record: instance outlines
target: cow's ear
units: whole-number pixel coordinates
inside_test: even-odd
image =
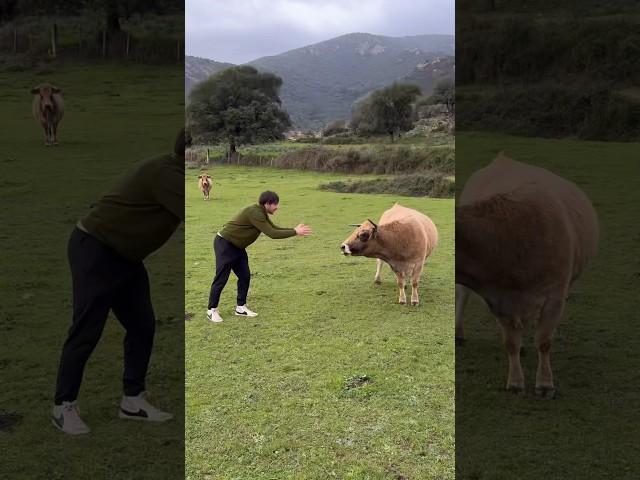
[[[201,179],[202,177],[202,175],[199,175],[198,178]]]
[[[31,89],[31,93],[34,94],[38,94],[40,90],[40,88],[39,87],[35,87]]]
[[[52,91],[54,94],[61,93],[61,89],[59,87],[53,86],[52,87]]]

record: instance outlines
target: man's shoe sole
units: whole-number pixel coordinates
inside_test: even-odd
[[[235,314],[237,316],[249,317],[250,318],[257,317],[258,315],[256,312],[254,315],[250,315],[246,313],[240,313],[236,311]]]
[[[62,432],[68,435],[80,435],[90,433],[90,430],[79,432],[70,432],[65,430],[58,424],[54,418],[52,418],[51,421],[54,426],[57,429]]]
[[[152,422],[164,422],[172,419],[174,416],[164,419],[152,418],[147,416],[143,416],[134,414],[130,414],[124,413],[122,409],[119,409],[119,418],[123,419],[143,421]]]

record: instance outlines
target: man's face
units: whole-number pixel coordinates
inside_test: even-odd
[[[278,210],[279,206],[279,204],[277,203],[266,203],[265,205],[265,209],[267,212],[267,213],[272,215]]]

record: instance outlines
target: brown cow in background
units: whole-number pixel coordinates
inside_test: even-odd
[[[209,194],[212,187],[212,181],[210,175],[206,174],[202,174],[198,176],[199,180],[199,188],[203,195],[205,200],[209,200]]]
[[[48,84],[42,84],[32,89],[31,92],[34,96],[32,103],[32,113],[35,119],[42,125],[45,135],[45,146],[58,145],[57,136],[57,127],[64,114],[64,104],[61,91],[58,87]]]

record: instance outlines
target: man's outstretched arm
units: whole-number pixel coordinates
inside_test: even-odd
[[[249,215],[249,220],[253,226],[272,239],[282,239],[291,237],[296,235],[295,229],[280,229],[275,227],[268,219],[265,214],[258,212],[251,212]]]

